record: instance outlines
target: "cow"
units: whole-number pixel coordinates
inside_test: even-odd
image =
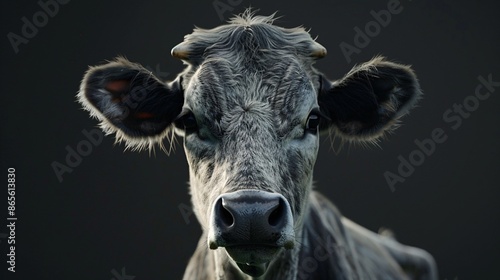
[[[184,279],[437,279],[437,268],[432,256],[424,250],[400,244],[389,234],[376,234],[343,217],[329,200],[313,189],[313,168],[318,152],[320,135],[329,134],[351,143],[373,143],[397,126],[399,119],[413,107],[422,94],[416,75],[410,67],[392,62],[380,56],[353,67],[343,78],[331,81],[312,65],[327,54],[326,49],[312,38],[304,28],[282,28],[274,24],[275,15],[259,16],[248,10],[213,29],[197,28],[170,52],[173,56],[183,61],[186,67],[173,81],[163,82],[141,65],[120,57],[99,66],[90,67],[83,78],[77,98],[86,110],[100,121],[100,127],[108,134],[115,134],[116,141],[125,143],[126,148],[153,150],[156,144],[166,150],[162,143],[175,135],[181,136],[189,168],[190,191],[194,212],[204,231],[198,245],[186,268]]]

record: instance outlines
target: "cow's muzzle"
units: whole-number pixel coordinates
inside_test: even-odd
[[[220,247],[225,247],[230,256],[238,263],[247,265],[268,263],[278,253],[281,248],[290,249],[294,247],[294,240],[293,219],[290,206],[287,200],[280,194],[256,190],[242,190],[221,195],[214,202],[210,220],[208,243],[211,250]]]

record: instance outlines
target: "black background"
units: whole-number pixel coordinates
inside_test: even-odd
[[[191,215],[186,223],[180,209],[186,209],[190,203],[187,190],[188,170],[181,144],[172,155],[125,152],[123,145],[114,145],[110,135],[59,182],[50,164],[55,161],[65,164],[66,146],[74,148],[85,139],[82,129],[91,130],[98,124],[74,101],[81,78],[88,65],[99,64],[120,54],[160,72],[162,78],[173,79],[183,67],[180,61],[170,57],[170,49],[196,26],[211,28],[222,23],[212,1],[175,1],[72,1],[59,7],[59,12],[15,53],[7,37],[9,31],[21,35],[22,17],[32,18],[41,8],[36,1],[3,1],[1,11],[1,145],[2,185],[0,225],[7,224],[7,167],[15,167],[17,179],[16,206],[16,274],[7,272],[8,239],[0,239],[0,270],[11,279],[115,279],[112,271],[120,272],[123,268],[137,279],[180,279],[188,260],[195,248],[201,231],[195,217]],[[277,11],[282,17],[275,23],[284,27],[305,26],[328,49],[329,55],[317,63],[317,67],[331,78],[339,78],[354,65],[380,53],[395,61],[412,64],[420,80],[425,96],[394,134],[380,144],[381,148],[345,147],[337,153],[331,148],[330,141],[324,136],[315,171],[316,187],[331,199],[347,217],[374,231],[382,226],[391,228],[401,242],[426,249],[434,256],[438,264],[441,279],[497,279],[500,256],[500,197],[498,189],[499,159],[499,86],[455,131],[443,118],[443,113],[474,93],[480,75],[500,82],[499,22],[497,1],[401,1],[403,11],[392,18],[360,53],[352,55],[352,62],[348,63],[339,48],[341,42],[352,44],[356,26],[363,28],[372,18],[369,11],[386,9],[388,1],[243,1],[222,14],[224,20],[250,6],[260,9],[260,14],[267,15]],[[442,128],[448,137],[403,183],[396,184],[394,193],[389,187],[383,175],[385,171],[397,172],[399,154],[406,158],[416,147],[413,140],[429,138],[434,128]],[[0,233],[7,233],[7,227],[1,226]],[[229,4],[240,1],[219,0]]]

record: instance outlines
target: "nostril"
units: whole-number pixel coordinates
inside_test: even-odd
[[[281,199],[278,204],[277,204],[275,208],[271,213],[268,218],[268,221],[269,225],[273,226],[273,227],[278,225],[283,218],[285,209],[282,202],[281,203]]]
[[[218,204],[219,212],[219,217],[222,222],[228,227],[232,226],[234,223],[234,218],[230,211],[224,207],[223,199],[221,199]]]

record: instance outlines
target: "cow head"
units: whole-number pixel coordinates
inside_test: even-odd
[[[295,238],[300,232],[312,184],[312,173],[319,146],[319,137],[322,132],[329,132],[349,141],[373,141],[389,130],[420,96],[419,85],[413,72],[409,67],[389,62],[380,57],[355,67],[340,80],[330,81],[313,68],[314,61],[326,54],[326,50],[312,39],[303,28],[287,29],[272,25],[272,17],[255,17],[248,15],[233,19],[229,24],[209,30],[197,29],[172,50],[172,54],[186,63],[187,67],[173,82],[163,83],[142,66],[120,58],[103,65],[90,68],[83,79],[78,99],[91,114],[99,119],[104,130],[132,148],[150,148],[174,131],[184,139],[184,147],[190,170],[190,185],[194,211],[205,232],[209,249],[226,250],[232,263],[245,273],[254,276],[260,276],[277,255],[296,246]]]

